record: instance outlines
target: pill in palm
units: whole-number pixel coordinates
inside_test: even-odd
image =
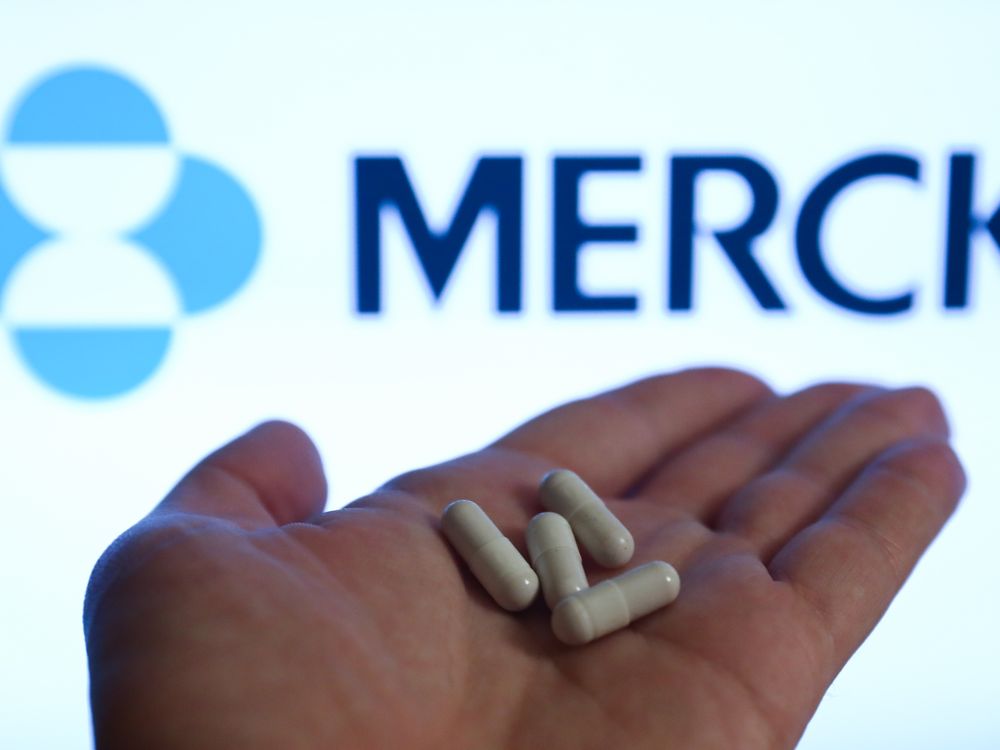
[[[586,589],[588,585],[581,558],[571,527],[563,516],[550,512],[544,512],[535,516],[527,526],[526,541],[532,566],[538,575],[546,602],[550,608],[554,608],[565,597]]]
[[[510,611],[522,610],[529,606],[536,596],[539,588],[538,576],[513,544],[504,536],[485,512],[473,501],[462,499],[450,503],[444,510],[441,521],[442,531],[477,579],[500,606]]]
[[[635,568],[614,578],[606,580],[581,592],[568,596],[557,605],[552,614],[552,629],[559,640],[569,645],[582,645],[627,626],[632,622],[674,601],[679,593],[680,580],[675,568],[664,562],[656,561]]]
[[[549,472],[542,478],[540,489],[541,500],[546,509],[566,517],[578,541],[598,563],[606,567],[620,567],[631,559],[634,549],[634,541],[630,533],[586,483],[572,471],[560,469]]]

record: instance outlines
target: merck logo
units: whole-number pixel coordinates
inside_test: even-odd
[[[85,399],[122,395],[148,379],[161,364],[179,327],[232,297],[251,276],[261,248],[261,228],[254,202],[231,176],[207,160],[172,150],[163,116],[149,96],[134,83],[106,69],[76,67],[53,74],[32,87],[13,110],[4,142],[0,142],[0,317],[25,365],[42,381],[61,393]],[[882,150],[859,154],[834,164],[799,195],[782,194],[774,169],[745,153],[675,153],[664,156],[667,166],[661,209],[646,219],[665,227],[663,295],[663,312],[689,313],[714,302],[695,298],[701,256],[718,253],[750,303],[766,311],[788,311],[790,295],[758,253],[759,239],[773,232],[788,233],[788,257],[797,267],[803,283],[822,303],[854,315],[883,317],[904,314],[929,297],[944,310],[969,309],[976,258],[1000,247],[1000,209],[976,185],[977,155],[960,151],[947,154],[942,177],[933,188],[926,211],[942,218],[942,236],[931,238],[940,276],[932,281],[878,293],[838,270],[837,249],[824,235],[845,196],[875,180],[895,190],[912,191],[923,188],[922,161],[906,152]],[[495,218],[495,270],[487,281],[494,291],[491,308],[504,315],[523,311],[525,211],[542,209],[550,219],[550,243],[529,250],[550,254],[550,311],[559,314],[625,312],[640,310],[639,288],[613,294],[592,292],[584,283],[587,249],[625,250],[638,245],[643,219],[610,224],[589,220],[581,197],[584,183],[609,177],[642,178],[646,159],[641,153],[557,155],[550,160],[549,183],[540,199],[525,200],[525,154],[475,157],[467,181],[449,189],[455,209],[446,222],[430,223],[402,154],[369,154],[353,156],[354,312],[389,317],[383,286],[386,277],[415,270],[425,283],[430,304],[440,304],[482,215]],[[750,208],[736,224],[718,228],[701,219],[699,185],[714,174],[743,185]],[[396,267],[385,256],[384,219],[394,212],[417,263]],[[789,227],[776,220],[791,201],[794,218]]]
[[[55,73],[36,83],[14,108],[0,153],[0,320],[8,329],[17,352],[28,369],[51,388],[69,396],[92,399],[119,396],[146,381],[164,361],[178,325],[225,302],[243,286],[256,266],[261,244],[261,226],[253,201],[233,177],[205,159],[173,150],[166,124],[156,104],[140,87],[113,71],[90,67],[76,67]]]
[[[366,155],[355,158],[356,310],[362,314],[379,314],[384,308],[382,285],[384,276],[382,219],[388,210],[398,213],[434,302],[440,303],[478,217],[487,212],[496,216],[495,310],[504,314],[522,311],[524,156],[483,156],[477,160],[448,226],[430,227],[401,157]],[[694,292],[698,254],[719,250],[752,299],[762,310],[787,311],[786,296],[756,254],[758,240],[773,228],[781,198],[777,180],[769,168],[749,155],[735,154],[681,154],[669,156],[668,182],[662,203],[667,227],[665,292],[666,312],[687,312],[697,308]],[[823,230],[838,203],[847,193],[871,180],[887,180],[897,189],[912,189],[921,183],[921,162],[908,153],[876,151],[848,159],[821,176],[802,199],[792,233],[793,256],[808,287],[826,303],[847,312],[868,316],[889,316],[910,312],[923,290],[915,287],[893,295],[860,291],[838,273],[830,259],[834,251],[823,244]],[[558,314],[639,310],[638,294],[590,294],[581,283],[585,248],[601,244],[608,250],[627,249],[638,240],[640,224],[593,224],[581,215],[581,185],[584,179],[614,174],[640,176],[644,160],[639,154],[624,156],[555,156],[551,168],[551,279],[551,310]],[[943,271],[938,297],[944,309],[969,308],[975,239],[988,238],[1000,249],[1000,207],[992,205],[987,212],[978,207],[974,187],[976,155],[957,151],[949,156],[947,180],[940,187],[946,199],[931,209],[944,213],[946,230],[939,266]],[[696,199],[698,182],[710,174],[722,174],[743,182],[750,195],[751,208],[738,226],[721,228],[698,225]],[[710,237],[718,248],[703,246]]]

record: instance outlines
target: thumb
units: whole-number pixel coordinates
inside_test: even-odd
[[[152,515],[182,513],[207,516],[235,522],[249,530],[305,520],[323,510],[326,500],[327,486],[320,456],[312,440],[297,426],[281,421],[270,421],[261,424],[212,453],[193,468],[154,510]]]
[[[206,457],[187,474],[146,519],[154,521],[179,514],[231,521],[248,531],[304,520],[322,511],[326,497],[326,483],[319,454],[311,440],[300,428],[285,422],[273,421],[261,424]],[[98,561],[91,576],[84,603],[84,629],[88,639],[99,609],[99,603],[114,581],[123,575],[129,555],[126,550],[137,548],[129,543],[144,536],[140,529],[150,524],[142,522],[117,539]],[[148,539],[143,548],[149,549]]]

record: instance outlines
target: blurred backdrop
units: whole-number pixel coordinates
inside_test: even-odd
[[[306,427],[320,446],[331,481],[330,508],[340,507],[400,471],[474,449],[539,409],[650,373],[709,363],[744,367],[786,390],[829,377],[931,385],[946,402],[971,482],[965,502],[875,633],[834,684],[802,742],[803,749],[1000,747],[996,586],[990,555],[1000,518],[996,446],[1000,246],[1000,132],[995,92],[1000,10],[992,3],[555,3],[377,3],[6,0],[0,7],[0,525],[0,746],[80,749],[91,744],[80,606],[90,569],[106,545],[150,508],[197,458],[264,418],[283,416]]]

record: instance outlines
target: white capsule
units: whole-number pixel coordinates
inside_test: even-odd
[[[579,476],[568,470],[560,469],[549,472],[542,478],[540,488],[541,502],[547,509],[566,517],[578,541],[598,563],[606,567],[620,567],[630,560],[634,551],[634,540],[626,528],[611,512],[604,503]]]
[[[563,598],[588,588],[588,582],[583,568],[581,556],[569,524],[562,516],[555,513],[545,512],[535,516],[527,526],[526,541],[532,566],[539,577],[546,602],[553,609]]]
[[[474,502],[465,499],[452,502],[444,510],[440,524],[445,535],[469,567],[474,575],[498,604],[509,611],[519,611],[529,606],[536,597],[539,587],[538,577],[514,545],[504,536],[485,512]]]
[[[607,580],[562,600],[553,611],[551,623],[556,638],[569,645],[581,645],[613,632],[650,613],[674,601],[679,593],[680,580],[675,568],[664,562],[656,561],[635,568],[615,578]]]

